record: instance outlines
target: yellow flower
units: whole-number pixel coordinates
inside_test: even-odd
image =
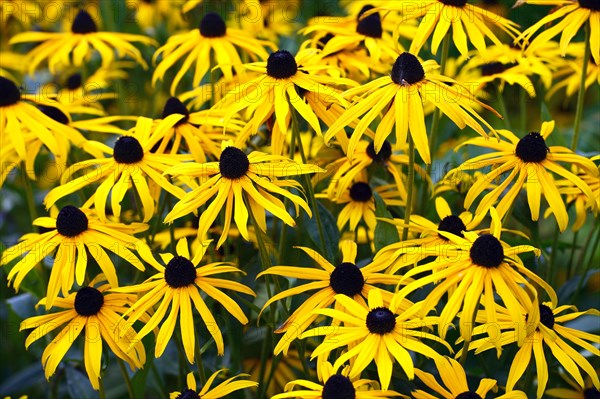
[[[584,56],[584,43],[573,43],[568,46],[567,55],[571,56],[575,59],[570,59],[562,63],[553,75],[555,83],[548,92],[546,98],[549,99],[553,97],[560,91],[565,90],[564,104],[566,105],[572,96],[579,92]],[[600,64],[597,64],[590,60],[587,67],[587,75],[585,79],[585,90],[594,85],[600,85]]]
[[[182,390],[181,392],[177,391],[170,393],[169,398],[172,399],[191,399],[195,398],[210,399],[216,399],[227,398],[231,392],[234,392],[243,389],[257,387],[258,383],[253,381],[239,378],[247,377],[247,374],[240,374],[228,379],[211,389],[211,387],[219,374],[226,371],[225,369],[221,369],[211,375],[199,391],[193,373],[188,373],[186,380],[187,384],[187,388]]]

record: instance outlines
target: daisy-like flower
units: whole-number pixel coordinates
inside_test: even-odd
[[[438,66],[433,59],[422,63],[413,54],[405,52],[398,56],[392,68],[391,74],[374,80],[368,83],[345,92],[344,96],[351,99],[355,96],[360,96],[329,129],[325,136],[326,142],[342,129],[355,119],[362,116],[353,133],[349,143],[348,154],[352,156],[360,139],[368,126],[383,112],[383,117],[376,130],[374,140],[376,154],[380,151],[384,142],[391,133],[395,124],[396,140],[397,145],[405,145],[409,131],[421,158],[429,164],[431,160],[424,115],[424,103],[431,102],[452,120],[461,129],[468,126],[487,138],[487,135],[479,122],[492,130],[491,126],[472,108],[471,104],[478,104],[492,110],[492,109],[470,96],[465,88],[457,89],[461,85],[450,78],[434,73]]]
[[[190,364],[194,362],[194,351],[196,343],[196,329],[192,309],[193,304],[215,341],[219,355],[224,355],[224,345],[222,335],[217,323],[201,294],[205,294],[217,301],[242,324],[247,324],[248,320],[237,303],[220,289],[226,289],[254,296],[254,292],[244,285],[234,281],[212,277],[217,274],[241,271],[229,263],[212,263],[199,266],[206,252],[209,242],[204,242],[199,251],[192,257],[189,251],[187,240],[183,237],[176,245],[176,254],[160,254],[166,267],[153,260],[149,263],[159,272],[141,284],[114,289],[113,291],[131,293],[144,293],[124,316],[129,324],[134,323],[144,313],[159,304],[156,310],[137,334],[135,339],[140,340],[156,328],[160,322],[164,320],[156,338],[155,357],[161,356],[171,338],[179,316],[179,325],[186,357]],[[170,314],[166,315],[170,306]]]
[[[408,351],[412,351],[430,358],[442,356],[420,340],[427,339],[444,344],[450,349],[448,345],[437,337],[422,330],[438,323],[436,317],[426,317],[416,322],[412,317],[415,311],[409,310],[400,312],[397,306],[399,302],[395,300],[388,306],[384,303],[381,290],[376,288],[369,291],[367,306],[343,294],[336,295],[335,299],[344,309],[316,309],[315,313],[331,317],[337,325],[321,326],[303,333],[300,338],[326,335],[324,340],[312,353],[311,358],[326,354],[338,348],[348,347],[347,351],[338,357],[333,366],[333,370],[338,370],[346,362],[352,359],[349,378],[354,380],[375,359],[380,383],[383,391],[387,391],[390,384],[394,359],[398,362],[410,380],[414,379],[414,363]],[[339,326],[340,321],[345,325]]]
[[[55,74],[57,66],[64,65],[80,66],[89,60],[94,49],[100,54],[103,68],[108,68],[115,58],[115,49],[120,57],[129,56],[146,69],[147,65],[140,52],[131,42],[137,42],[153,46],[157,44],[153,39],[140,35],[112,32],[99,32],[96,23],[87,11],[81,9],[73,20],[70,32],[24,32],[16,35],[8,42],[12,45],[20,43],[43,42],[31,50],[27,55],[29,59],[29,73],[32,74],[41,63],[47,59],[50,72]]]
[[[156,51],[153,58],[155,60],[162,55],[162,60],[155,69],[152,79],[153,84],[164,77],[166,71],[170,68],[180,59],[185,57],[185,61],[173,79],[169,90],[173,96],[176,89],[186,72],[195,64],[194,76],[192,83],[193,87],[198,87],[210,67],[211,51],[218,65],[226,79],[231,80],[234,74],[243,74],[242,62],[236,47],[241,49],[254,60],[267,58],[268,54],[264,47],[276,48],[272,43],[256,39],[250,36],[246,32],[236,29],[227,28],[224,20],[217,13],[207,13],[202,19],[198,28],[185,33],[174,35],[169,38],[166,44]]]
[[[136,296],[120,293],[109,293],[105,292],[112,286],[108,284],[99,284],[104,280],[104,276],[98,275],[89,285],[83,287],[63,298],[56,299],[55,304],[64,310],[44,315],[31,317],[23,321],[20,326],[20,330],[33,329],[25,341],[26,348],[39,339],[59,328],[63,327],[60,333],[46,346],[41,359],[47,380],[53,375],[60,362],[77,338],[84,332],[84,343],[83,358],[86,371],[93,388],[98,390],[101,370],[103,343],[106,343],[114,355],[126,361],[133,370],[144,367],[146,359],[145,349],[141,341],[132,341],[132,337],[135,332],[131,325],[127,325],[121,330],[119,322],[121,315],[127,311],[129,306],[134,303]],[[148,322],[148,315],[144,313],[137,316],[141,321]],[[46,299],[42,299],[39,303],[49,309]]]
[[[518,0],[515,5],[529,4],[540,5],[550,5],[558,7],[549,14],[525,30],[517,39],[530,42],[526,52],[535,51],[539,46],[543,45],[559,34],[561,34],[560,45],[562,56],[566,55],[568,46],[571,40],[585,23],[589,23],[590,35],[590,46],[591,54],[596,64],[600,64],[600,5],[597,0]],[[532,40],[533,35],[548,24],[557,20],[561,20],[557,24],[544,30]]]
[[[416,390],[411,393],[412,397],[416,399],[435,399],[439,398],[450,399],[483,399],[491,391],[497,389],[497,384],[496,380],[487,378],[482,378],[476,390],[470,390],[468,385],[467,376],[464,369],[456,360],[446,357],[440,357],[434,359],[439,375],[444,383],[445,387],[439,383],[434,375],[415,368],[415,375],[429,388],[440,396],[436,396],[421,390]],[[527,399],[526,393],[519,391],[511,391],[499,396],[495,396],[496,399]]]
[[[567,55],[574,57],[574,59],[565,61],[556,71],[553,75],[554,83],[546,95],[548,100],[564,89],[566,94],[564,100],[566,105],[569,99],[579,91],[583,66],[584,56],[584,43],[571,43],[567,50]],[[587,75],[585,79],[585,90],[594,85],[600,85],[600,65],[590,60],[587,67]]]
[[[221,369],[211,375],[199,391],[197,385],[196,380],[193,373],[188,373],[186,380],[188,386],[180,392],[176,391],[169,394],[169,399],[219,399],[228,397],[230,393],[244,389],[257,387],[259,383],[245,379],[237,379],[249,376],[246,374],[240,374],[228,379],[211,389],[212,384],[214,383],[219,374],[226,371],[225,369]]]
[[[472,87],[473,93],[478,94],[487,85],[493,82],[498,82],[498,90],[501,94],[504,90],[504,84],[514,85],[516,84],[526,91],[531,98],[536,96],[535,88],[528,75],[532,73],[530,69],[519,64],[506,64],[497,61],[485,62],[483,57],[472,57],[462,68],[467,80]]]
[[[596,399],[600,398],[600,390],[592,386],[591,379],[587,378],[585,386],[580,386],[575,382],[565,376],[561,375],[568,385],[570,385],[572,389],[564,388],[553,388],[546,391],[545,394],[549,396],[558,398],[563,399]]]
[[[424,316],[439,303],[441,298],[447,293],[448,301],[441,311],[439,321],[439,335],[444,338],[456,315],[462,310],[459,321],[461,336],[466,340],[470,340],[474,315],[480,305],[483,305],[488,322],[492,323],[499,319],[495,299],[496,293],[508,309],[513,322],[521,322],[520,304],[530,304],[536,292],[532,282],[541,287],[547,292],[553,303],[557,303],[557,297],[551,286],[525,267],[518,255],[527,252],[534,252],[537,256],[541,251],[529,245],[510,246],[500,240],[502,228],[501,221],[495,209],[491,208],[491,220],[490,233],[480,234],[464,231],[462,237],[447,232],[439,231],[449,240],[446,244],[433,247],[420,247],[422,255],[435,256],[434,260],[415,267],[405,274],[405,279],[426,272],[433,272],[415,280],[399,291],[396,295],[400,300],[417,289],[432,283],[436,284],[433,289],[421,303],[420,314]],[[524,331],[519,331],[519,343],[525,338]],[[412,247],[404,250],[412,251]]]
[[[282,352],[286,354],[291,343],[306,330],[319,315],[310,312],[315,309],[324,309],[335,303],[335,308],[340,309],[337,299],[339,294],[352,298],[366,307],[363,297],[368,297],[370,291],[376,288],[374,284],[398,284],[401,277],[382,273],[383,269],[367,265],[361,268],[356,267],[357,243],[347,240],[341,242],[342,262],[335,266],[314,250],[303,247],[299,247],[320,266],[322,270],[313,268],[288,266],[274,266],[259,274],[257,278],[267,274],[313,281],[309,283],[302,284],[279,293],[270,298],[263,307],[262,312],[273,303],[282,299],[314,290],[318,290],[302,303],[275,332],[280,333],[285,333],[273,351],[276,355]],[[384,290],[380,295],[389,304],[393,295]],[[403,311],[411,306],[410,300],[401,303]]]
[[[121,203],[129,187],[135,187],[141,201],[144,214],[143,221],[147,222],[154,215],[156,198],[152,196],[149,183],[155,184],[177,197],[184,197],[185,191],[169,182],[162,174],[165,170],[181,161],[190,159],[191,155],[168,155],[151,153],[152,148],[156,141],[153,137],[161,135],[160,129],[152,132],[152,120],[144,117],[139,117],[133,130],[117,139],[113,148],[99,142],[87,142],[88,146],[109,156],[84,161],[74,164],[66,170],[61,179],[61,185],[48,192],[44,202],[47,208],[51,206],[59,199],[77,191],[94,182],[101,182],[92,198],[88,202],[93,200],[96,211],[101,220],[106,220],[106,213],[105,208],[111,191],[111,205],[113,214],[119,218],[121,211]],[[165,124],[170,122],[170,118],[177,120],[183,119],[183,115],[172,115],[165,120]],[[81,170],[85,170],[82,176],[72,179],[73,175]]]
[[[5,265],[23,255],[23,258],[8,272],[8,279],[17,291],[23,280],[32,269],[47,256],[51,255],[56,250],[47,289],[46,307],[51,309],[60,289],[66,298],[75,281],[81,286],[85,279],[89,255],[96,261],[112,287],[118,287],[117,273],[114,264],[106,250],[110,251],[142,271],[146,268],[130,248],[135,248],[145,261],[151,257],[150,248],[142,241],[132,235],[147,230],[148,226],[140,223],[124,224],[113,222],[108,223],[100,221],[90,210],[67,205],[61,209],[56,217],[40,217],[34,221],[33,225],[51,230],[41,234],[34,233],[23,236],[18,244],[5,250],[0,261],[0,265]]]
[[[272,195],[277,194],[289,199],[297,207],[301,207],[312,217],[311,211],[304,199],[288,191],[287,187],[301,190],[301,185],[296,181],[289,179],[277,179],[281,177],[322,172],[319,166],[299,164],[286,157],[271,155],[254,150],[248,155],[230,141],[223,141],[221,153],[218,162],[198,163],[184,163],[171,168],[165,172],[172,175],[181,175],[200,178],[201,184],[183,196],[166,217],[164,223],[169,223],[196,210],[216,195],[214,199],[200,216],[198,228],[199,238],[206,234],[221,210],[225,209],[225,226],[216,247],[221,247],[227,236],[232,217],[241,235],[248,241],[247,225],[249,216],[248,206],[261,230],[266,231],[266,210],[290,226],[295,226],[295,221],[289,214],[282,201]]]
[[[483,338],[472,342],[470,348],[475,350],[475,354],[496,347],[500,356],[498,345],[505,346],[516,342],[514,328],[525,330],[528,335],[515,355],[509,373],[506,385],[508,390],[513,389],[516,384],[530,365],[532,353],[535,359],[537,378],[537,399],[541,398],[544,394],[548,380],[548,364],[544,353],[546,348],[576,382],[583,388],[585,384],[580,368],[588,374],[595,389],[600,389],[600,382],[597,372],[587,359],[567,341],[569,341],[587,351],[597,358],[600,356],[600,351],[594,344],[600,341],[600,336],[569,327],[564,324],[585,315],[600,316],[600,312],[595,308],[580,313],[574,306],[567,305],[559,306],[549,302],[540,305],[537,298],[528,306],[519,306],[517,309],[520,314],[521,321],[517,325],[509,314],[510,310],[501,308],[494,329],[503,331],[495,339]],[[486,324],[475,328],[474,334],[481,334],[485,332]]]
[[[340,374],[334,373],[330,362],[324,362],[320,368],[320,379],[323,383],[319,383],[307,380],[298,380],[290,381],[285,387],[286,392],[275,395],[271,399],[297,398],[306,399],[378,399],[401,396],[408,399],[408,397],[391,390],[381,391],[377,381],[365,379],[356,379],[352,380],[347,376],[348,372],[348,367]],[[295,390],[298,386],[302,389]]]
[[[147,32],[151,33],[155,33],[156,27],[164,23],[169,33],[186,25],[183,15],[179,10],[183,4],[185,0],[155,0],[151,1],[139,0],[135,0],[126,2],[127,7],[132,9],[135,13],[135,19],[138,25]]]
[[[465,199],[465,208],[469,209],[480,194],[489,187],[490,183],[505,173],[510,172],[501,182],[481,199],[475,213],[486,212],[502,196],[496,207],[500,218],[504,216],[515,200],[521,190],[525,185],[532,221],[538,221],[542,194],[545,197],[561,231],[565,230],[568,224],[568,214],[552,175],[555,174],[573,182],[592,202],[593,194],[586,183],[559,163],[564,162],[577,166],[592,176],[597,177],[599,172],[595,164],[589,159],[576,154],[567,148],[560,146],[547,147],[546,140],[554,129],[554,121],[542,123],[540,132],[531,132],[520,139],[509,130],[498,130],[499,134],[507,140],[488,140],[477,138],[466,141],[463,145],[474,145],[496,151],[477,156],[465,162],[460,166],[450,171],[447,175],[454,176],[468,170],[474,170],[493,166],[491,171],[485,174],[485,178],[478,179],[470,188]]]

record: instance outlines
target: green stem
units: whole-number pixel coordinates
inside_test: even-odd
[[[37,217],[37,211],[34,198],[33,193],[31,182],[25,171],[26,166],[24,161],[22,164],[22,174],[24,182],[23,183],[27,203],[31,220],[32,223]]]
[[[409,225],[412,208],[412,201],[414,184],[415,176],[415,169],[414,165],[415,159],[415,152],[414,143],[410,134],[408,138],[409,150],[408,177],[407,196],[405,210],[404,221],[404,225],[402,235],[402,241],[406,241],[408,236],[408,225]]]
[[[526,91],[522,88],[520,88],[519,98],[520,102],[519,106],[521,111],[520,116],[520,130],[521,134],[524,134],[527,130],[527,120],[528,116],[527,109],[527,97],[528,95]]]
[[[99,391],[98,389],[99,397],[101,399],[106,399],[106,394],[105,394],[103,382],[101,376],[98,380],[99,384]]]
[[[590,49],[591,30],[589,20],[585,25],[585,45],[583,62],[580,80],[580,83],[577,101],[577,105],[574,124],[573,137],[571,147],[574,152],[576,151],[577,147],[583,113],[585,92],[585,83],[587,76],[587,72],[591,50]]]
[[[127,370],[123,361],[123,360],[117,357],[117,361],[118,363],[126,385],[128,393],[130,399],[135,399],[135,397],[132,385]]]
[[[500,89],[499,85],[496,85],[496,90],[498,109],[499,112],[503,118],[505,126],[508,130],[511,130],[511,125],[510,121],[503,96],[503,94],[500,90]]]
[[[195,334],[196,338],[195,353],[195,359],[197,364],[198,372],[201,384],[203,385],[207,382],[205,371],[203,365],[201,354],[201,347],[200,343],[199,334]]]
[[[567,280],[571,278],[572,277],[573,269],[574,271],[573,264],[574,256],[576,251],[576,247],[579,230],[574,233],[572,242],[571,247],[571,251],[568,263],[567,264],[567,273],[566,278]],[[586,243],[589,244],[589,240],[591,239],[591,235],[590,234],[587,238]]]
[[[554,269],[555,262],[557,257],[558,247],[559,229],[557,227],[554,231],[552,244],[549,264],[546,270],[545,277],[545,281],[549,281],[551,277],[551,274]]]
[[[151,371],[154,375],[154,380],[157,383],[160,395],[160,397],[167,397],[165,388],[162,381],[155,364],[154,361],[151,361]]]
[[[595,232],[597,232],[593,245],[591,246],[592,250],[591,249],[590,257],[581,274],[581,278],[580,279],[572,301],[572,303],[575,303],[583,286],[586,276],[594,263],[594,258],[596,250],[599,244],[600,238],[600,220],[597,219],[595,228],[590,232],[590,237],[594,235]],[[578,264],[583,264],[587,250],[588,246],[582,247],[582,255],[580,256]]]

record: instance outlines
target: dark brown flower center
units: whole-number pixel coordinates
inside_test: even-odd
[[[49,106],[40,106],[39,108],[42,113],[43,113],[52,119],[62,124],[67,125],[69,124],[69,118],[62,111],[55,107]]]
[[[0,77],[0,107],[10,106],[19,102],[21,98],[21,94],[19,88],[10,80],[1,76]]]
[[[547,306],[542,304],[543,305],[539,305],[540,317],[540,322],[545,326],[550,329],[552,329],[554,325],[555,321],[555,318],[553,313],[551,309]]]
[[[82,316],[91,316],[95,315],[99,312],[102,307],[104,303],[104,297],[100,291],[92,287],[84,287],[79,289],[75,297],[74,304],[75,311]]]
[[[500,62],[489,62],[491,63],[487,63],[480,66],[481,70],[481,75],[484,76],[489,76],[501,73],[505,71],[509,66],[504,64]]]
[[[463,232],[467,230],[465,225],[461,218],[453,215],[449,215],[442,219],[438,226],[438,230],[448,232],[461,237],[464,237]],[[439,237],[448,242],[447,238],[438,233]]]
[[[89,13],[84,10],[80,10],[73,21],[71,29],[73,33],[80,34],[85,34],[90,33],[97,32],[97,26],[92,18]]]
[[[394,83],[401,85],[417,83],[424,79],[425,75],[423,67],[416,56],[407,52],[403,52],[396,60],[392,68],[391,77]]]
[[[113,153],[113,157],[116,162],[124,164],[131,164],[136,163],[142,160],[144,156],[144,152],[142,146],[136,138],[129,136],[122,136],[115,142]]]
[[[600,1],[596,0],[579,0],[579,3],[580,7],[589,9],[595,11],[600,11]]]
[[[539,163],[546,159],[549,150],[542,135],[536,132],[531,132],[520,140],[515,148],[515,155],[525,162],[534,162]]]
[[[180,395],[177,396],[177,399],[200,399],[199,395],[194,391],[190,389],[186,389],[182,391]]]
[[[482,397],[478,394],[476,392],[470,391],[466,391],[456,396],[455,399],[482,399]]]
[[[176,127],[187,122],[189,118],[189,112],[187,108],[178,98],[174,97],[170,97],[167,101],[163,109],[162,116],[163,119],[170,115],[175,114],[181,114],[185,116],[175,124]]]
[[[370,310],[367,316],[366,323],[367,327],[371,333],[379,334],[382,335],[391,332],[394,328],[396,324],[396,317],[388,308],[384,307],[380,307]]]
[[[490,268],[498,267],[503,262],[504,256],[503,248],[499,240],[491,234],[484,234],[477,238],[473,243],[470,250],[470,256],[473,263],[480,266]]]
[[[166,283],[173,288],[179,288],[188,286],[194,283],[197,276],[196,269],[190,260],[181,256],[175,256],[166,266],[164,274]]]
[[[331,39],[334,38],[334,35],[330,33],[327,33],[326,35],[320,38],[316,44],[316,46],[317,48],[322,50]]]
[[[390,143],[386,140],[382,145],[378,153],[375,152],[374,146],[374,142],[369,143],[366,150],[367,155],[376,162],[384,162],[388,160],[391,156],[392,152],[392,148]]]
[[[201,20],[199,28],[201,35],[208,38],[221,37],[225,36],[226,32],[226,26],[224,21],[219,14],[210,12],[206,14]]]
[[[267,64],[267,75],[276,79],[285,79],[290,77],[296,74],[298,67],[296,61],[294,57],[291,53],[286,50],[279,50],[274,52],[268,57]]]
[[[344,376],[339,374],[335,374],[330,377],[324,385],[321,395],[322,399],[356,399],[356,391],[352,383],[348,378]]]
[[[463,7],[467,4],[467,0],[437,0],[439,1],[445,5],[459,7]]]
[[[362,202],[368,202],[372,197],[372,191],[368,183],[361,182],[357,182],[351,186],[350,191],[350,196],[353,201]]]
[[[361,10],[358,15],[358,23],[356,29],[357,32],[363,35],[370,37],[377,38],[381,38],[383,31],[381,22],[381,18],[379,13],[374,13],[366,17],[361,19],[362,15],[366,12],[376,7],[369,5],[365,5]]]
[[[244,152],[236,147],[231,146],[225,148],[222,153],[219,162],[220,173],[224,177],[230,179],[238,179],[246,175],[250,165],[248,157]]]
[[[60,210],[56,220],[56,228],[59,234],[66,237],[75,237],[88,229],[88,219],[84,212],[72,205],[67,205]]]
[[[330,287],[338,294],[343,294],[350,297],[353,297],[361,292],[365,282],[364,277],[360,269],[354,264],[349,262],[345,262],[338,265],[330,275]]]
[[[66,85],[69,90],[74,90],[81,87],[82,85],[82,78],[81,74],[77,73],[76,73],[72,75],[71,75],[67,78]]]
[[[584,399],[600,399],[600,391],[597,389],[592,387],[584,390],[583,393]]]

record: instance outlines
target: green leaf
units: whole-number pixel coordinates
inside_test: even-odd
[[[339,246],[340,234],[337,227],[336,219],[326,207],[317,201],[317,206],[321,221],[324,236],[323,238],[326,248],[321,248],[321,241],[319,235],[319,229],[317,224],[315,215],[311,218],[303,214],[303,225],[314,245],[321,250],[322,255],[330,262],[335,262],[339,252]],[[313,213],[317,211],[314,209]]]
[[[13,312],[23,319],[36,315],[35,309],[35,305],[37,301],[32,294],[28,293],[23,293],[7,299],[6,302],[10,307]]]
[[[400,241],[397,229],[394,225],[378,220],[375,230],[374,243],[376,252],[386,246]],[[391,219],[393,218],[382,198],[377,193],[373,193],[375,201],[375,209],[376,217],[381,218],[387,218]]]
[[[98,397],[92,386],[87,376],[83,373],[77,369],[71,366],[67,363],[65,366],[66,372],[66,377],[67,389],[70,397],[74,399],[94,399]]]

